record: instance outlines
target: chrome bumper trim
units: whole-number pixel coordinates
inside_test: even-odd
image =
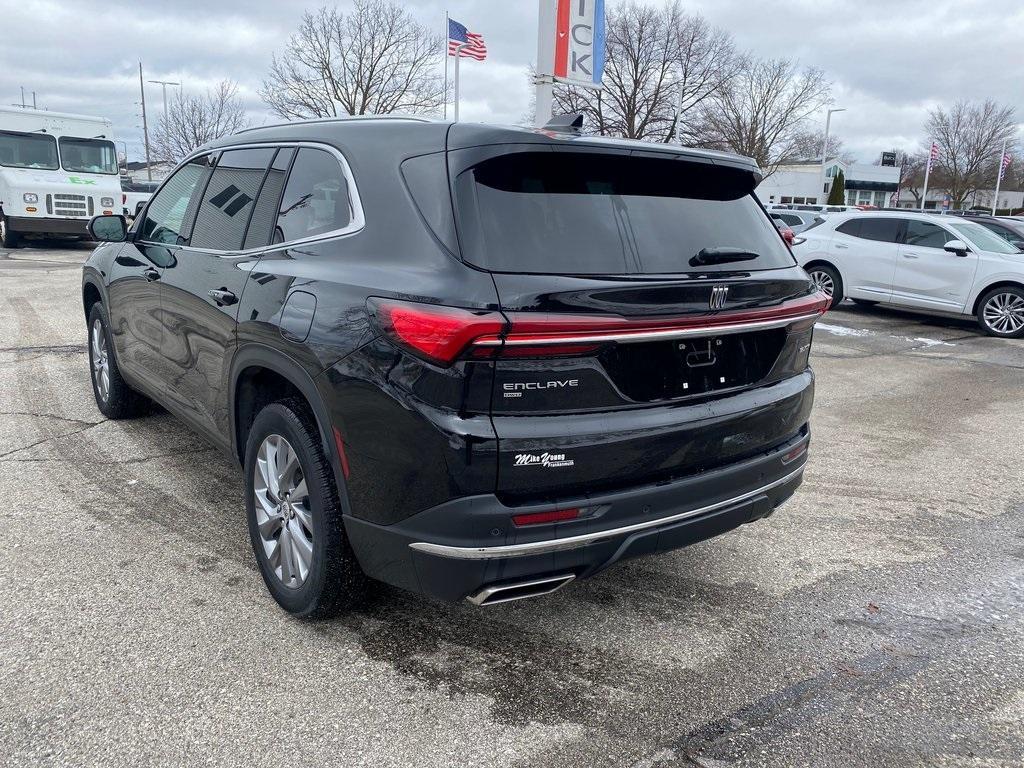
[[[463,560],[485,560],[536,555],[581,548],[599,542],[640,531],[659,527],[726,508],[749,500],[790,481],[802,473],[805,467],[805,461],[800,467],[781,478],[747,493],[702,507],[657,519],[612,529],[556,539],[516,544],[487,547],[463,547],[444,545],[427,542],[414,542],[409,545],[412,549],[434,555]]]

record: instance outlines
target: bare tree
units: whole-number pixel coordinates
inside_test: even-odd
[[[904,197],[904,193],[908,192],[914,201],[914,207],[920,208],[923,202],[922,198],[927,157],[926,153],[920,152],[911,154],[903,150],[894,148],[893,150],[896,154],[896,164],[900,169],[900,198]],[[931,177],[928,183],[932,183]]]
[[[420,24],[398,3],[381,0],[355,0],[351,12],[345,13],[331,6],[304,13],[297,32],[291,36],[283,53],[273,58],[268,76],[263,82],[260,94],[272,111],[285,118],[329,117],[339,115],[383,114],[398,111],[417,113],[437,112],[443,101],[443,80],[439,73],[443,39]]]
[[[800,70],[796,62],[786,59],[748,60],[738,76],[702,105],[703,131],[702,143],[707,146],[728,150],[754,158],[767,178],[783,163],[795,158],[810,115],[829,102],[830,86],[821,70],[810,67]]]
[[[1004,140],[1012,143],[1016,132],[1014,107],[1001,105],[991,100],[978,104],[960,101],[947,111],[940,107],[931,112],[925,127],[927,136],[938,143],[940,150],[939,158],[934,164],[932,174],[938,172],[944,179],[934,188],[943,189],[950,195],[953,208],[960,208],[975,191],[994,187],[999,153]]]
[[[554,111],[565,113],[583,112],[589,129],[599,134],[666,142],[675,139],[674,119],[678,107],[681,116],[679,133],[685,138],[693,134],[690,117],[699,105],[724,85],[737,70],[737,58],[731,37],[725,32],[710,25],[701,16],[685,14],[678,0],[657,8],[632,0],[608,11],[603,91],[575,87],[555,88]]]
[[[238,97],[238,85],[229,80],[224,80],[201,96],[190,96],[179,92],[169,106],[168,114],[160,118],[154,140],[157,158],[176,163],[201,146],[216,139],[239,131],[249,125],[243,101]]]
[[[793,139],[792,160],[821,160],[821,151],[824,140],[824,129],[799,131]],[[828,159],[838,159],[846,163],[852,163],[854,159],[851,153],[847,151],[841,138],[834,134],[830,134],[826,154]]]

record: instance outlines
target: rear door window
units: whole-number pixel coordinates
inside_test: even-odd
[[[902,225],[902,220],[894,218],[870,217],[852,219],[836,228],[838,232],[863,239],[881,242],[897,243]]]
[[[671,159],[637,157],[616,153],[557,152],[517,152],[490,158],[459,174],[455,183],[460,242],[465,261],[492,271],[558,274],[667,274],[684,272],[749,271],[788,267],[796,263],[771,222],[753,196],[754,175],[744,170]],[[692,266],[689,261],[704,249],[735,249],[754,255],[747,261]]]
[[[190,243],[192,247],[224,251],[235,251],[241,249],[253,207],[274,152],[273,148],[255,148],[224,151],[220,157],[203,197]]]
[[[277,219],[274,242],[289,242],[344,229],[353,221],[353,212],[347,178],[337,158],[327,151],[311,148],[302,148],[298,151],[288,178]]]
[[[268,171],[257,199],[243,246],[246,249],[263,247],[269,244],[274,226],[288,169],[295,153],[295,148],[281,148],[277,153]]]

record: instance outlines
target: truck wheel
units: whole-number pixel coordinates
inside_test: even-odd
[[[10,230],[6,217],[0,215],[0,247],[10,249],[14,249],[19,247],[21,238],[19,234]]]

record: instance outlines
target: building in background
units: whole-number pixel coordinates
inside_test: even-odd
[[[821,178],[821,162],[816,160],[794,162],[779,166],[778,170],[759,185],[755,193],[764,204],[825,204],[833,180],[841,169],[845,178],[845,202],[849,205],[872,205],[880,208],[890,206],[899,184],[901,171],[900,167],[848,163],[838,160],[829,161],[824,185]]]
[[[1018,211],[1024,208],[1024,190],[1000,189],[998,200],[996,206],[997,210],[1005,210]],[[970,209],[975,207],[991,210],[995,194],[994,189],[976,191],[966,197],[963,208]],[[943,208],[947,195],[946,191],[942,189],[929,189],[924,206],[926,210]],[[919,209],[921,205],[919,200],[905,187],[901,193],[899,207],[907,209]]]

